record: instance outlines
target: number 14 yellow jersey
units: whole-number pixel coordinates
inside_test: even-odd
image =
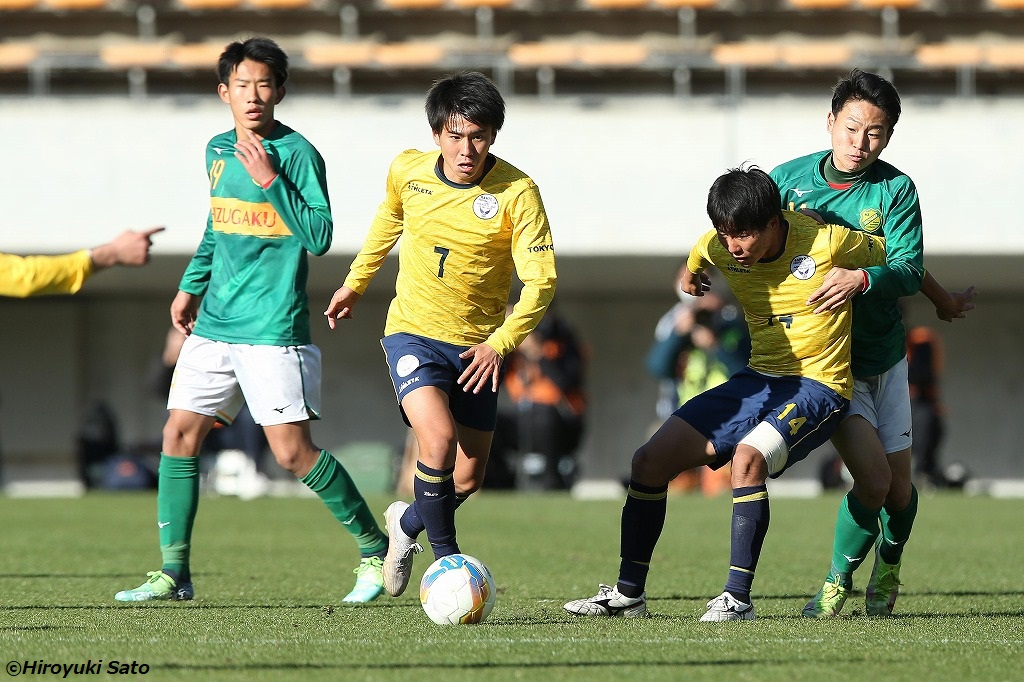
[[[489,156],[484,176],[475,184],[465,185],[449,182],[439,167],[439,153],[407,150],[394,159],[388,173],[386,197],[379,207],[361,251],[355,258],[344,284],[362,295],[393,246],[401,238],[396,293],[388,312],[384,335],[403,332],[466,347],[485,342],[503,356],[515,348],[537,326],[554,294],[556,280],[554,248],[546,214],[537,185],[524,173],[497,157]],[[519,301],[505,319],[514,271],[524,284]]]
[[[885,263],[884,239],[836,225],[820,225],[804,214],[782,211],[789,228],[782,254],[769,261],[759,261],[748,267],[741,266],[720,243],[715,229],[705,233],[690,252],[687,267],[696,274],[713,264],[721,271],[743,308],[751,339],[750,368],[770,375],[807,377],[824,384],[849,400],[853,389],[850,352],[851,346],[852,305],[849,301],[833,312],[814,313],[815,305],[807,305],[807,298],[820,287],[832,267],[856,269]]]

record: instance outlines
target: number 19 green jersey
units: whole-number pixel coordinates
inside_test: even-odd
[[[235,155],[236,132],[232,130],[214,137],[207,145],[206,158],[210,184],[211,209],[204,236],[179,285],[180,291],[203,296],[194,331],[197,335],[216,341],[261,345],[305,345],[311,342],[306,284],[308,275],[307,252],[322,256],[331,246],[333,227],[326,182],[325,164],[319,153],[303,136],[279,122],[262,142],[279,175],[264,189],[258,185]]]

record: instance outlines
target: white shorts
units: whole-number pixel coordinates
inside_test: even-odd
[[[876,430],[884,450],[888,454],[910,448],[913,442],[911,409],[909,392],[907,359],[905,356],[887,372],[873,377],[855,378],[853,394],[847,416],[859,415],[866,419]]]
[[[175,367],[168,398],[167,408],[184,410],[212,417],[226,424],[231,424],[243,405],[247,403],[255,423],[268,426],[320,419],[321,353],[315,345],[283,346],[236,344],[210,340],[192,334],[185,340]]]

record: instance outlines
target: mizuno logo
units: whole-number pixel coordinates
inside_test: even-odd
[[[892,546],[898,546],[902,544],[901,542],[889,539],[890,538],[884,538],[887,543]]]
[[[220,155],[225,152],[234,151],[233,149],[214,147],[212,147],[212,149],[216,154]]]
[[[798,198],[802,198],[802,196],[808,193],[813,191],[814,190],[809,190],[793,189],[794,193],[796,194]]]
[[[349,525],[354,522],[355,518],[356,520],[356,516],[354,513],[348,520],[344,521],[342,521],[343,525]]]
[[[912,430],[909,430],[900,435],[902,435],[904,437],[910,437],[912,433]]]
[[[287,409],[288,405],[286,405],[280,408],[272,408],[272,409],[280,414],[281,412],[282,414],[285,409]]]
[[[853,563],[858,561],[862,561],[863,557],[852,557],[848,555],[843,554],[843,555],[849,562]]]
[[[158,522],[158,527],[161,528],[165,527],[171,524],[169,523],[171,522]]]

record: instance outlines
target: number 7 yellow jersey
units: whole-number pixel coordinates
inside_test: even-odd
[[[554,247],[539,189],[527,175],[497,157],[489,156],[483,177],[476,184],[464,185],[448,181],[439,168],[439,153],[408,150],[396,157],[389,170],[386,197],[380,205],[363,246],[353,262],[345,284],[361,295],[399,238],[399,271],[384,334],[405,332],[465,347],[485,342],[503,356],[518,346],[540,321],[553,296],[556,282]],[[506,311],[514,272],[524,284],[520,299],[506,320]]]

